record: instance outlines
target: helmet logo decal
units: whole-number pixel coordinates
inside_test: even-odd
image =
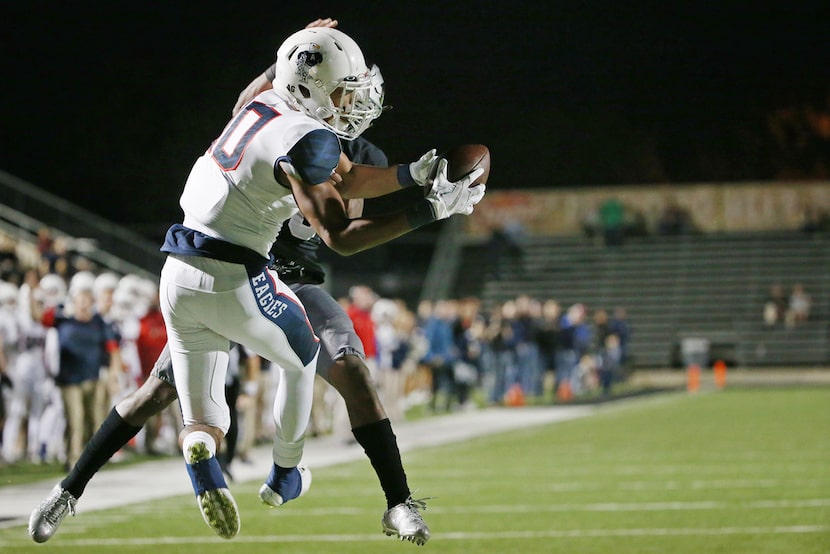
[[[310,67],[320,64],[323,60],[322,52],[316,52],[304,51],[299,54],[298,59],[298,64],[304,64]]]
[[[296,72],[299,77],[301,82],[307,82],[309,75],[309,69],[322,63],[323,61],[323,55],[320,50],[320,46],[312,42],[309,46],[309,50],[300,51],[297,55],[297,60],[296,62],[297,68]]]

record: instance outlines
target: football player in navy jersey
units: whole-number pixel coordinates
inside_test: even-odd
[[[269,505],[279,505],[306,492],[311,474],[300,466],[303,436],[308,417],[314,368],[345,397],[354,434],[367,453],[386,493],[388,508],[382,519],[383,531],[423,545],[430,534],[418,511],[424,504],[411,499],[396,440],[362,360],[362,347],[346,314],[333,298],[317,286],[325,278],[315,256],[321,240],[338,253],[349,254],[394,238],[421,225],[457,213],[469,214],[483,195],[484,187],[467,188],[478,175],[475,171],[455,184],[446,180],[446,163],[430,151],[414,163],[383,169],[355,164],[341,152],[337,136],[382,158],[364,160],[384,167],[382,152],[367,143],[354,142],[382,110],[382,82],[378,68],[366,69],[359,47],[337,30],[313,29],[294,34],[279,48],[273,83],[281,92],[262,90],[249,102],[243,103],[221,136],[195,165],[181,199],[185,221],[171,228],[164,248],[170,255],[162,275],[173,357],[173,368],[163,353],[146,385],[114,408],[71,473],[33,513],[28,530],[37,542],[48,540],[77,501],[90,478],[117,449],[135,435],[149,416],[160,411],[180,395],[188,428],[183,435],[183,448],[204,520],[221,536],[229,538],[238,533],[240,517],[215,460],[216,445],[224,432],[226,410],[215,391],[207,391],[210,373],[202,368],[222,366],[226,336],[251,346],[286,369],[275,407],[278,430],[271,474],[260,490],[260,498]],[[412,201],[390,216],[348,218],[343,197],[375,196],[394,191],[409,196]],[[407,192],[406,187],[422,186],[436,163],[438,175],[426,200],[421,189]],[[289,215],[273,245],[263,238],[268,229],[276,233],[275,214]],[[318,357],[315,336],[304,323],[307,315],[298,301],[302,302],[315,332],[323,339]],[[193,314],[212,304],[223,315]],[[266,269],[262,260],[273,254],[274,264]],[[216,293],[232,297],[226,306]],[[215,343],[206,349],[200,345],[203,340]],[[270,173],[262,159],[272,160]],[[174,372],[179,391],[172,387]]]

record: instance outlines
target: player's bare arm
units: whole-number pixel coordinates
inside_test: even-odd
[[[354,163],[350,161],[346,155],[342,154],[336,171],[342,179],[338,186],[339,193],[344,199],[373,198],[400,190],[403,185],[399,182],[397,167],[384,168]]]
[[[436,167],[439,158],[434,148],[426,153],[414,162],[385,168],[353,163],[345,154],[341,154],[340,160],[336,170],[341,177],[338,188],[342,197],[347,199],[368,198],[374,198],[398,191],[402,188],[414,186],[424,186],[430,174]]]
[[[371,218],[349,219],[346,204],[337,187],[340,177],[336,172],[329,181],[313,185],[304,182],[299,178],[282,170],[280,177],[283,183],[290,186],[300,211],[315,231],[330,248],[341,255],[350,255],[392,240],[412,230],[413,226],[404,214]]]
[[[232,115],[236,116],[242,108],[251,100],[259,94],[265,91],[273,88],[272,81],[268,78],[267,71],[258,76],[241,91],[235,104],[232,111]]]

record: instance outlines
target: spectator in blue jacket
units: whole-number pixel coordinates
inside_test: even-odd
[[[94,311],[94,298],[91,290],[82,289],[74,292],[71,298],[72,306],[71,314],[63,305],[46,311],[43,315],[43,325],[57,329],[59,346],[59,366],[55,381],[61,392],[67,427],[67,466],[71,467],[78,459],[85,443],[91,437],[95,424],[94,405],[96,386],[101,369],[109,366],[108,375],[115,377],[120,374],[122,368],[117,336],[112,326],[106,323],[101,316]]]

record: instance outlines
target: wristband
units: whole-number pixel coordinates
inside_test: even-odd
[[[409,225],[414,229],[432,222],[436,220],[434,211],[429,201],[425,199],[421,199],[407,208],[404,212],[407,218]]]
[[[398,182],[402,188],[406,188],[418,185],[411,173],[409,168],[409,164],[399,164],[397,168],[397,178]]]

